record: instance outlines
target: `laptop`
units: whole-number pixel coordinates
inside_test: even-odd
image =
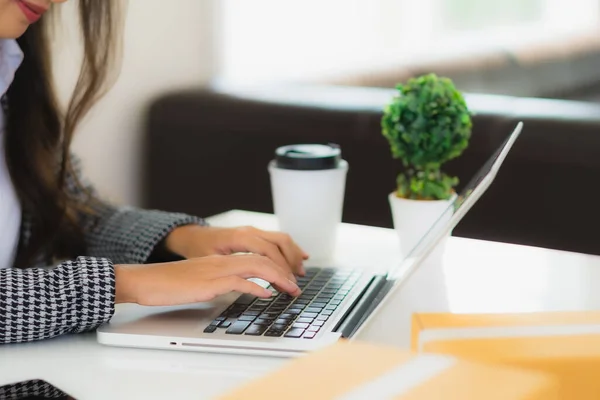
[[[351,339],[382,327],[381,318],[386,314],[393,319],[395,303],[390,300],[402,291],[403,286],[436,247],[454,228],[491,185],[508,153],[522,131],[523,123],[519,122],[512,133],[466,186],[407,256],[385,274],[375,274],[359,270],[322,267],[308,267],[306,276],[297,279],[303,294],[296,298],[277,291],[265,283],[272,292],[272,298],[263,299],[247,294],[229,294],[211,302],[183,306],[151,307],[129,304],[119,308],[112,320],[97,330],[97,340],[102,344],[112,346],[257,355],[296,356],[331,344],[343,338]]]

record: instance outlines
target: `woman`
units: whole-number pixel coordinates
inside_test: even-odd
[[[250,228],[222,229],[208,227],[201,219],[185,215],[115,207],[99,200],[94,191],[79,175],[76,161],[68,150],[78,123],[105,89],[116,41],[115,24],[118,16],[111,0],[79,0],[81,30],[84,46],[82,70],[70,103],[64,115],[58,109],[51,83],[48,25],[51,20],[47,14],[51,7],[67,0],[0,0],[0,95],[3,101],[0,116],[0,269],[0,344],[38,340],[68,333],[88,331],[110,320],[116,303],[131,302],[146,305],[172,305],[210,300],[219,295],[235,291],[268,298],[270,292],[245,278],[256,277],[269,281],[282,291],[295,295],[300,294],[293,275],[304,275],[302,264],[307,257],[287,235]],[[19,394],[44,391],[44,385],[30,385],[19,388]],[[257,254],[244,256],[230,255],[239,252]],[[36,320],[33,324],[23,320]]]

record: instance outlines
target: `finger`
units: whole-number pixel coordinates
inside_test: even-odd
[[[288,293],[293,296],[299,296],[301,291],[296,283],[288,278],[289,273],[284,273],[281,268],[276,265],[273,261],[265,257],[255,256],[237,256],[235,262],[227,269],[230,275],[236,275],[244,279],[253,278],[260,278],[272,284],[278,291]]]
[[[232,292],[237,292],[250,294],[262,298],[270,298],[272,294],[270,290],[266,289],[255,283],[239,277],[237,276],[230,276],[221,278],[212,281],[211,287],[214,291],[215,297]]]
[[[288,276],[288,278],[296,283],[296,279],[294,275],[294,268],[288,262],[277,245],[265,240],[258,236],[247,236],[244,240],[244,244],[248,251],[257,254],[268,257],[270,259],[276,264],[282,268]]]
[[[296,275],[305,276],[305,271],[303,266],[303,262],[307,257],[306,253],[297,245],[289,235],[279,232],[269,232],[261,231],[257,234],[266,240],[273,243],[278,247],[285,257],[289,265],[292,266],[292,270]]]

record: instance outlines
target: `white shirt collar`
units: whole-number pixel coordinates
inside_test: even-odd
[[[0,97],[5,94],[12,83],[16,72],[23,60],[24,55],[15,39],[0,39]]]

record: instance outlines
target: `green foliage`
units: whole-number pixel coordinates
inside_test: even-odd
[[[440,171],[442,164],[461,155],[468,144],[470,138],[472,125],[470,112],[462,95],[455,87],[450,79],[437,77],[434,73],[410,79],[406,84],[397,85],[399,93],[385,108],[381,123],[383,136],[388,139],[393,157],[401,160],[406,170],[398,176],[398,196],[411,199],[424,199],[433,200],[449,198],[458,182],[457,177],[449,177]]]

